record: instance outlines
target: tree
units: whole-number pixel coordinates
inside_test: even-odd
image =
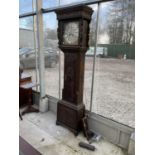
[[[109,10],[108,23],[108,33],[110,38],[110,42],[111,44],[122,43],[132,44],[134,42],[135,32],[134,34],[135,20],[135,15],[134,11],[135,9],[135,5],[134,0],[121,0],[119,1],[114,1],[111,6],[111,9]]]

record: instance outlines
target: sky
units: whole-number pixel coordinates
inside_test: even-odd
[[[57,24],[56,19],[55,13],[45,13],[43,17],[45,28],[56,28]],[[32,1],[34,0],[19,0],[19,13],[21,14],[31,12],[33,11],[32,6]],[[59,0],[43,0],[43,8],[45,8],[54,7],[59,5]],[[66,4],[70,4],[76,2],[85,1],[83,0],[62,0],[60,1],[62,5]],[[104,9],[101,9],[101,10],[101,14],[105,13],[105,7],[106,9],[107,4],[106,3],[103,5],[101,5],[101,8],[103,7]],[[22,20],[20,21],[20,25],[25,25],[26,21],[26,20],[30,20],[28,18],[24,20]],[[97,11],[97,6],[96,4],[94,5],[89,5],[94,9],[92,10]],[[50,20],[53,19],[55,20]]]
[[[56,14],[53,12],[49,13],[47,13],[43,15],[43,26],[44,30],[48,28],[53,29],[57,29],[57,23]],[[111,2],[101,3],[100,17],[99,19],[101,27],[102,26],[104,26],[104,23],[108,22],[106,17],[109,12],[110,3],[113,3]],[[32,7],[32,0],[20,0],[19,3],[19,13],[21,14],[34,11],[33,10]],[[20,19],[20,27],[29,29],[33,29],[33,24],[32,26],[31,21],[33,21],[33,19],[32,17],[28,17],[26,18]],[[59,0],[43,0],[43,8],[55,7],[59,5]],[[65,4],[69,4],[77,2],[83,1],[85,0],[61,0],[61,4],[63,5]],[[108,42],[108,38],[107,34],[101,34],[103,35],[99,35],[99,42],[103,41],[103,42],[107,43]],[[96,12],[98,8],[97,9],[97,4],[92,4],[94,5],[89,5],[94,11],[95,12]],[[95,26],[94,27],[95,29]]]
[[[32,6],[32,4],[33,0],[19,0],[19,13],[21,14],[33,11]],[[59,0],[42,0],[43,4],[42,3],[44,9],[45,8],[55,7],[59,5]],[[60,0],[60,5],[72,4],[71,3],[86,1],[84,0]]]

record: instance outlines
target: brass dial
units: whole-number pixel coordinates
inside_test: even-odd
[[[79,22],[75,21],[77,22],[69,22],[64,24],[64,28],[63,39],[63,44],[66,45],[78,45],[79,31]]]

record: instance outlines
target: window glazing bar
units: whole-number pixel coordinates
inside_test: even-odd
[[[95,46],[94,51],[93,66],[92,81],[91,89],[91,93],[90,106],[90,113],[92,110],[93,97],[94,85],[94,81],[95,71],[96,57],[96,53],[98,38],[98,34],[99,20],[99,14],[101,6],[101,3],[98,3],[97,16],[96,28],[95,35]]]
[[[19,15],[19,18],[22,18],[32,16],[36,15],[36,12],[32,11],[34,12],[31,12]]]
[[[42,13],[54,12],[55,10],[67,7],[71,6],[75,6],[80,5],[78,6],[83,5],[89,5],[98,3],[103,2],[115,1],[117,0],[88,0],[90,1],[87,0],[82,2],[78,3],[80,2],[76,3],[73,3],[68,5],[64,5],[60,6],[60,2],[58,7],[53,7],[45,9],[42,8]],[[36,12],[34,11],[32,12],[30,12],[19,15],[19,19],[20,18],[31,16],[36,15]]]

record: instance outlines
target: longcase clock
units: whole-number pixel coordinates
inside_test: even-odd
[[[58,101],[57,112],[57,117],[56,124],[62,125],[68,128],[72,131],[73,131],[75,135],[82,129],[81,120],[84,116],[85,112],[85,107],[83,101],[83,90],[84,76],[84,72],[85,54],[88,48],[89,34],[89,26],[91,18],[93,11],[90,7],[86,6],[77,6],[75,7],[69,7],[61,9],[58,9],[55,11],[57,15],[58,23],[58,30],[59,47],[64,53],[64,85],[62,95],[62,99]]]

